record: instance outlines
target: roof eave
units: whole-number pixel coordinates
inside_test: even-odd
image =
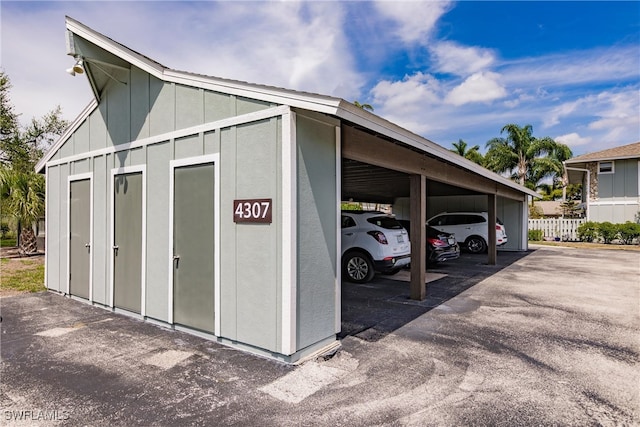
[[[336,115],[340,118],[354,123],[410,146],[440,158],[451,163],[459,165],[472,172],[533,197],[541,197],[538,193],[487,169],[429,140],[363,109],[356,106],[352,103],[342,100]]]
[[[640,155],[635,155],[613,156],[592,158],[584,159],[577,158],[566,160],[564,164],[577,164],[594,162],[607,161],[621,160],[636,159],[640,159]]]
[[[168,82],[188,85],[238,96],[246,97],[266,102],[271,102],[275,104],[284,104],[294,107],[312,110],[317,112],[335,115],[342,99],[318,94],[312,94],[275,87],[257,85],[220,78],[198,75],[171,69],[165,69],[161,79]]]
[[[98,101],[94,98],[90,102],[56,141],[38,162],[35,167],[35,171],[38,173],[42,173],[47,163],[80,126],[99,105]]]
[[[108,38],[100,34],[81,23],[67,16],[66,18],[66,29],[92,43],[108,52],[113,54],[119,57],[123,60],[153,75],[158,78],[162,78],[162,74],[166,67],[159,64]]]

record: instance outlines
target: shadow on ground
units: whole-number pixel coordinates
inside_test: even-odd
[[[356,284],[342,280],[342,329],[338,336],[339,340],[348,336],[354,336],[367,341],[376,341],[459,294],[513,263],[529,255],[531,251],[526,252],[499,252],[496,265],[486,264],[487,256],[462,253],[459,259],[447,263],[439,264],[427,271],[447,275],[427,284],[426,300],[416,301],[409,298],[409,283],[393,279],[389,276],[377,275],[374,280],[366,284]]]

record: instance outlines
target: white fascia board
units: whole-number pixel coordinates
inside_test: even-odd
[[[350,103],[343,101],[338,109],[337,116],[410,146],[441,159],[460,166],[465,169],[528,195],[539,198],[539,194],[483,167],[429,140],[411,132],[380,117],[370,113]]]
[[[165,81],[219,92],[277,104],[310,110],[322,113],[335,115],[341,99],[322,95],[310,94],[284,89],[234,81],[213,77],[197,75],[192,74],[169,69],[166,69],[163,78]]]
[[[66,28],[74,34],[80,37],[112,54],[162,80],[163,72],[165,68],[159,64],[98,33],[69,17],[66,17]]]
[[[571,159],[564,161],[565,164],[582,164],[599,162],[606,161],[624,160],[631,159],[640,159],[640,155],[636,154],[637,155],[615,156],[606,156],[595,158],[586,159],[580,160],[579,158]]]
[[[35,170],[38,174],[45,168],[46,164],[62,146],[75,132],[80,126],[99,105],[97,100],[94,97],[89,104],[84,109],[64,132],[35,166]]]

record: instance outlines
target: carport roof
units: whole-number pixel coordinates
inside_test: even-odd
[[[95,98],[36,165],[36,170],[41,172],[46,164],[80,125],[98,105],[102,91],[109,80],[96,78],[98,71],[109,76],[124,68],[137,67],[163,81],[225,93],[316,112],[331,115],[364,129],[373,134],[377,134],[413,149],[457,166],[527,195],[539,197],[537,193],[506,178],[492,172],[452,152],[429,140],[361,108],[343,99],[329,96],[203,75],[171,69],[97,32],[72,18],[66,17],[66,27],[71,45],[75,36],[83,39],[104,51],[108,58],[114,58],[112,63],[101,58],[95,72],[90,66],[85,68],[87,76],[90,82]],[[67,46],[70,56],[75,53],[74,46]],[[91,64],[91,57],[85,57],[85,63]]]

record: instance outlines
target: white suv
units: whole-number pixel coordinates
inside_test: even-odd
[[[388,274],[394,274],[402,268],[410,263],[410,245],[408,233],[394,216],[379,212],[365,211],[342,211],[341,229],[342,233],[342,268],[344,276],[347,280],[357,283],[366,283],[372,279],[376,270]]]
[[[487,251],[488,233],[488,216],[487,212],[443,212],[429,219],[427,224],[439,230],[455,234],[456,239],[460,242],[463,242],[464,247],[471,253],[481,253]],[[507,243],[507,237],[506,230],[503,223],[498,218],[496,221],[496,245],[500,246]]]

